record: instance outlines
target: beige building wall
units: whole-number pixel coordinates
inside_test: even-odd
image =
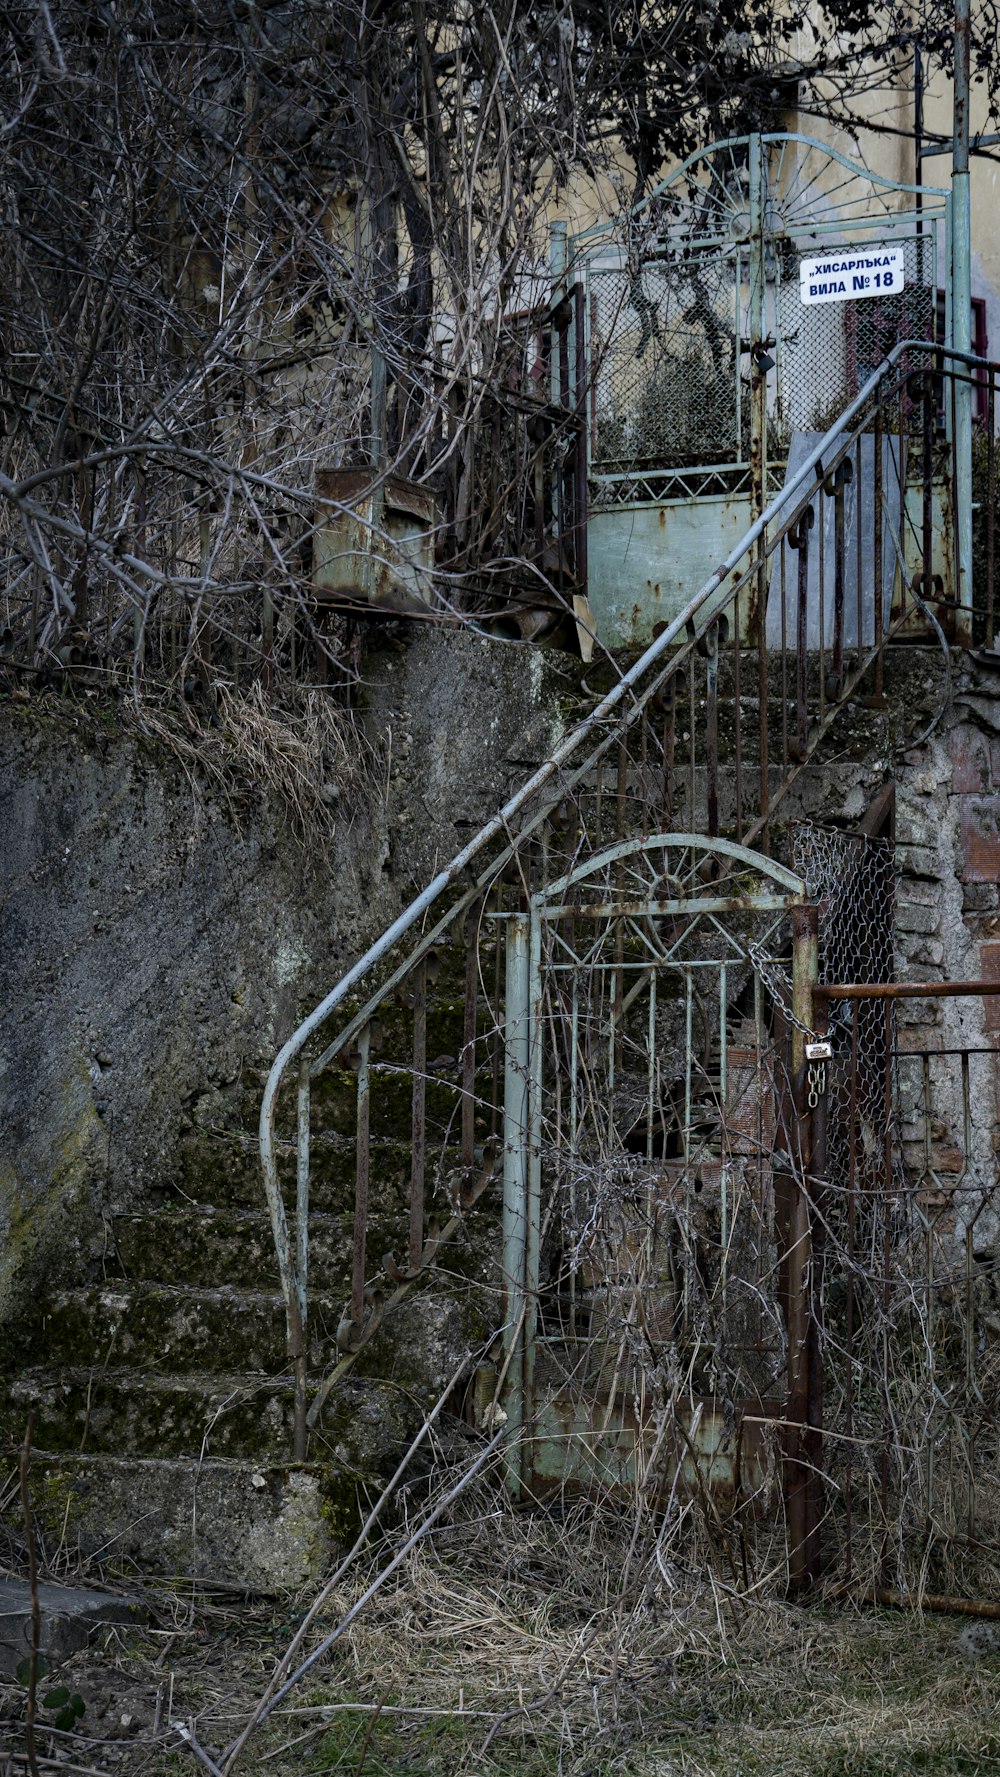
[[[809,134],[885,177],[907,184],[920,183],[915,154],[915,89],[912,56],[902,61],[894,83],[855,102],[857,122],[856,128],[838,127],[804,111],[789,117],[789,127]],[[972,292],[974,300],[985,304],[986,350],[992,358],[1000,357],[1000,145],[989,151],[996,159],[974,154],[971,161]],[[949,189],[952,163],[950,147],[954,90],[950,79],[938,72],[924,87],[923,122],[925,144],[938,134],[949,139],[944,152],[922,157],[922,184]],[[982,89],[973,87],[970,124],[973,136],[993,130]],[[938,266],[944,269],[944,240],[939,240]]]

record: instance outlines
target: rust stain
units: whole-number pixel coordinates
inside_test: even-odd
[[[952,791],[961,794],[987,794],[999,780],[995,767],[1000,761],[1000,751],[995,740],[970,726],[964,725],[951,733],[949,745],[952,767]]]
[[[993,795],[962,795],[961,800],[962,881],[972,883],[1000,883],[1000,797]]]

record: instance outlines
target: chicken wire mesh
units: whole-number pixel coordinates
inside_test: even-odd
[[[801,302],[798,269],[799,254],[815,247],[789,240],[782,243],[776,258],[773,292],[777,362],[775,404],[779,427],[786,440],[793,430],[824,431],[901,339],[931,339],[934,331],[936,304],[936,243],[932,232],[921,235],[892,235],[891,244],[903,253],[904,285],[898,293],[855,301],[808,305]],[[832,256],[842,242],[831,246]]]
[[[591,463],[595,471],[606,472],[741,460],[741,407],[738,340],[738,269],[733,251],[675,259],[663,258],[637,263],[630,267],[594,269],[589,278],[589,314],[591,371]]]
[[[827,1067],[825,1141],[813,1187],[815,1201],[813,1301],[822,1375],[829,1576],[885,1587],[961,1595],[995,1582],[1000,1555],[1000,1294],[1000,1197],[996,1153],[996,1054],[948,1031],[919,1001],[909,1003],[912,1021],[900,1032],[892,998],[828,1001],[834,1055]],[[793,834],[792,857],[819,909],[819,981],[876,984],[894,979],[896,868],[892,843],[801,824]]]

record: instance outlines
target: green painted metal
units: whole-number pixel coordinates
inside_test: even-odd
[[[601,640],[610,649],[627,649],[654,635],[661,624],[669,622],[686,603],[688,588],[704,574],[705,564],[725,554],[749,528],[755,517],[752,494],[747,493],[612,504],[591,508],[588,527],[588,594]],[[742,626],[746,640],[749,602],[745,603]]]

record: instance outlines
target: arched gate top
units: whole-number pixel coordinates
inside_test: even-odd
[[[666,238],[679,227],[691,245],[692,224],[701,221],[700,239],[734,243],[751,237],[755,153],[759,158],[762,221],[768,236],[839,233],[852,228],[886,228],[914,215],[919,194],[923,219],[928,222],[944,215],[949,195],[946,189],[891,179],[850,158],[832,146],[799,132],[773,132],[719,140],[694,151],[623,216],[599,222],[572,237],[572,253],[587,256],[626,233],[663,230]]]
[[[547,903],[560,901],[573,886],[593,878],[614,865],[636,858],[648,858],[657,852],[695,853],[703,863],[713,856],[726,861],[730,867],[727,874],[731,880],[739,873],[752,873],[768,882],[788,895],[789,903],[804,901],[808,895],[805,880],[771,858],[722,838],[686,833],[667,833],[622,841],[588,857],[532,898],[533,904],[541,910]],[[714,901],[718,899],[718,884],[709,889],[700,877],[696,877],[699,892],[685,897],[694,912],[701,894]],[[733,897],[749,910],[753,909],[757,896],[744,883]],[[683,879],[674,877],[674,882],[683,888]]]

